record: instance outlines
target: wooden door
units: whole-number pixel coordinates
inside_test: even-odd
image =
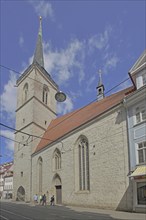
[[[57,186],[56,187],[56,204],[62,204],[62,189],[61,185]]]

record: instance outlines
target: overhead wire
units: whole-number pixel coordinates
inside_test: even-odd
[[[55,141],[56,140],[52,140],[47,138],[40,137],[42,136],[46,133],[58,126],[58,125],[62,123],[66,120],[71,117],[75,114],[76,114],[84,108],[96,101],[96,99],[95,99],[89,103],[81,108],[77,110],[76,110],[71,114],[63,120],[57,124],[53,127],[48,130],[45,131],[45,132],[38,136],[39,135],[34,135],[21,131],[23,129],[18,130],[7,125],[5,125],[1,123],[0,124],[1,125],[5,127],[13,130],[17,132],[20,132],[26,135],[34,137],[35,138],[31,140],[28,144],[32,142],[36,139],[38,138],[47,140],[51,141]],[[113,90],[114,89],[118,87],[125,82],[130,79],[129,77],[127,78],[115,86],[111,88],[111,89],[104,93],[107,94]],[[0,64],[0,66],[7,69],[15,72],[20,75],[21,73],[10,68]],[[38,82],[39,83],[44,84],[39,81],[30,77],[27,77],[33,80]]]
[[[15,70],[0,64],[1,67],[14,72],[18,74],[18,75],[22,75],[23,74]],[[45,84],[29,76],[26,77],[34,81],[37,81],[35,82],[42,84],[43,85]],[[52,87],[46,86],[50,89]]]

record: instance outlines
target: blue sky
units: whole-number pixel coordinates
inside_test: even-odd
[[[58,115],[67,113],[83,106],[96,99],[96,88],[98,81],[98,69],[102,70],[102,77],[106,92],[127,78],[128,78],[128,71],[143,52],[145,48],[145,26],[146,3],[144,0],[134,1],[130,0],[106,1],[96,1],[88,0],[84,1],[56,0],[52,1],[14,0],[0,0],[0,22],[1,28],[0,33],[0,45],[1,49],[0,60],[0,64],[11,69],[21,73],[31,64],[36,44],[39,25],[39,21],[38,16],[42,16],[43,39],[45,68],[59,86],[67,95],[67,101],[58,106]],[[17,89],[15,85],[18,78],[19,74],[1,67],[0,78],[1,117],[1,122],[11,127],[15,127],[16,94]],[[13,157],[14,142],[1,136],[0,149],[0,163],[11,161]],[[14,132],[1,127],[1,135],[9,138],[14,139]],[[130,80],[127,81],[111,92],[125,88],[131,84]]]

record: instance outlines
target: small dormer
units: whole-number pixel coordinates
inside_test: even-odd
[[[146,85],[146,49],[143,53],[135,63],[131,69],[130,68],[129,74],[134,84],[134,85],[136,88],[137,89],[141,88],[142,86]]]

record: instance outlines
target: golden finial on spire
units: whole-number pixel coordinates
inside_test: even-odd
[[[39,16],[40,21],[43,19],[41,18],[43,17]]]

